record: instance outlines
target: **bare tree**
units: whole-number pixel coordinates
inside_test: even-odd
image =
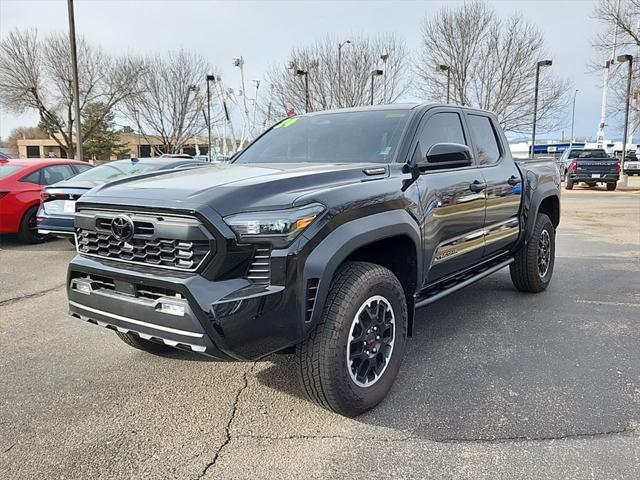
[[[206,111],[207,107],[206,88],[206,76],[211,68],[202,56],[182,50],[171,52],[166,56],[153,55],[145,59],[143,72],[140,78],[140,92],[125,101],[125,111],[128,117],[141,124],[137,126],[150,144],[156,144],[148,137],[153,136],[159,137],[161,145],[159,153],[177,153],[190,140],[199,135],[203,134],[206,128]],[[219,108],[212,97],[212,125],[218,122],[221,117]]]
[[[485,2],[473,1],[454,8],[446,6],[433,15],[425,17],[422,28],[422,44],[414,62],[414,73],[418,80],[416,84],[417,90],[428,100],[444,102],[447,96],[447,72],[438,69],[441,64],[450,68],[451,102],[490,110],[496,113],[506,131],[517,133],[528,133],[532,125],[536,62],[546,57],[543,37],[538,29],[517,14],[503,20]],[[538,109],[538,124],[541,131],[552,131],[564,122],[569,98],[570,84],[547,70],[540,75]]]
[[[18,145],[17,141],[23,139],[44,139],[48,138],[48,135],[40,130],[38,127],[17,127],[12,129],[5,142],[7,147],[15,151],[18,151]]]
[[[327,37],[311,45],[293,48],[290,53],[290,65],[278,65],[271,68],[267,76],[271,85],[269,102],[272,108],[271,115],[276,118],[285,115],[287,111],[305,112],[305,84],[303,76],[296,76],[291,66],[308,72],[310,110],[322,110],[334,108],[366,105],[370,103],[372,70],[383,69],[384,74],[375,78],[374,91],[374,103],[393,103],[408,91],[409,85],[407,71],[408,54],[405,42],[393,33],[369,37],[362,34],[352,36],[349,44],[342,47],[340,67],[340,87],[338,83],[338,45],[342,38]],[[389,55],[386,63],[381,60],[381,53]]]
[[[66,153],[68,158],[74,158],[73,124],[76,120],[73,113],[72,74],[68,37],[63,34],[52,34],[41,40],[36,30],[15,30],[7,34],[0,44],[0,103],[9,110],[19,113],[33,109],[38,111],[40,118],[40,128],[51,136]],[[126,56],[114,58],[80,38],[78,42],[78,63],[81,112],[86,104],[99,102],[105,105],[104,115],[108,115],[122,100],[136,93],[138,84],[137,80],[140,70],[140,63],[134,58]],[[95,124],[86,126],[86,134],[89,139],[103,118],[95,118]]]
[[[595,11],[595,17],[601,21],[606,27],[604,31],[594,38],[594,46],[601,61],[591,67],[593,71],[601,72],[604,66],[606,69],[607,62],[614,54],[634,54],[634,70],[632,76],[632,96],[630,121],[630,133],[640,128],[640,0],[601,0]],[[609,86],[613,94],[610,106],[615,116],[622,113],[626,103],[626,95],[628,68],[628,64],[617,63],[615,59],[610,71]]]

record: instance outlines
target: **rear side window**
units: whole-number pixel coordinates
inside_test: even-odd
[[[20,179],[21,182],[26,182],[30,183],[39,184],[41,183],[41,177],[42,169],[38,169]]]
[[[0,179],[8,176],[18,171],[23,168],[22,166],[18,165],[12,165],[4,164],[0,163]]]
[[[43,179],[42,184],[46,185],[50,185],[67,179],[75,175],[73,168],[69,165],[54,165],[43,168]]]
[[[420,134],[419,140],[422,157],[424,157],[432,146],[437,143],[454,143],[466,145],[464,133],[459,114],[452,112],[443,112],[435,114],[428,119],[424,125]]]
[[[496,135],[489,117],[470,114],[468,117],[469,128],[478,153],[478,165],[489,165],[497,163],[501,156]]]

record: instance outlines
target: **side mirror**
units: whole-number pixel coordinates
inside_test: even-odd
[[[464,167],[472,165],[473,157],[470,148],[465,145],[453,143],[436,143],[428,151],[424,160],[419,161],[417,165],[420,172],[431,170],[457,168]]]

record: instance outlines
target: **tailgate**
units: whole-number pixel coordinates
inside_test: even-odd
[[[602,175],[607,174],[614,174],[618,173],[618,160],[614,159],[607,159],[599,160],[595,159],[591,160],[586,160],[576,159],[576,172],[584,174],[598,174]]]

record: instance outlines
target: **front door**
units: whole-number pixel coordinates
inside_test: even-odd
[[[425,269],[428,273],[425,283],[430,283],[470,266],[481,259],[484,243],[485,191],[477,186],[485,183],[475,164],[467,167],[451,168],[444,170],[432,170],[419,176],[417,183],[421,201],[422,213],[421,225],[425,264]],[[471,141],[465,130],[461,111],[453,108],[436,108],[428,111],[422,119],[412,150],[414,158],[424,158],[430,147],[437,143],[454,143],[470,145]]]

